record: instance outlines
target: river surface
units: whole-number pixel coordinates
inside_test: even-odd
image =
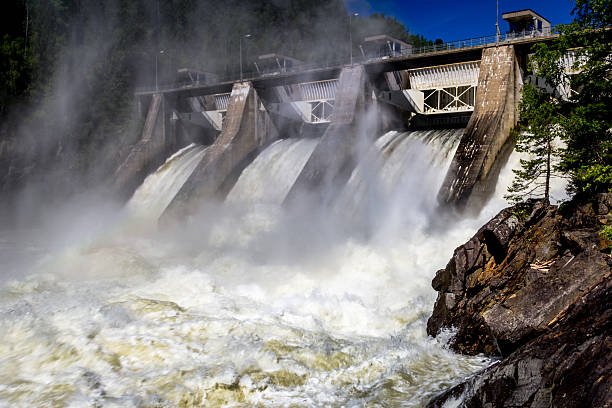
[[[426,322],[437,296],[430,284],[436,270],[445,266],[456,247],[472,236],[480,225],[506,205],[502,197],[512,176],[509,166],[502,171],[497,194],[476,218],[437,214],[435,196],[448,167],[462,130],[401,133],[391,132],[378,139],[374,148],[366,152],[345,188],[338,193],[334,205],[323,208],[312,202],[292,210],[280,206],[318,140],[283,140],[271,145],[245,170],[223,204],[203,203],[199,212],[174,228],[158,229],[156,220],[206,149],[193,145],[172,156],[157,172],[148,178],[122,212],[93,208],[65,213],[43,229],[0,232],[1,280],[0,305],[0,407],[190,407],[194,406],[273,407],[422,407],[434,395],[491,363],[488,358],[456,355],[445,346],[451,332],[434,339],[426,335]]]

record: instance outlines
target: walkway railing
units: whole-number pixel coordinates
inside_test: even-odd
[[[543,38],[551,37],[555,35],[555,30],[549,28],[542,31],[532,30],[534,31],[513,32],[497,35],[492,35],[449,42],[416,48],[403,52],[393,52],[393,56],[387,55],[382,55],[374,57],[354,56],[353,63],[356,64],[394,58],[401,58],[406,56],[450,51],[496,44],[505,44],[510,42],[528,39]],[[247,71],[243,73],[244,80],[250,80],[265,77],[272,77],[284,74],[297,73],[311,71],[319,69],[340,68],[348,63],[347,59],[344,58],[336,60],[309,64],[301,64],[290,71],[269,73],[260,73],[256,71]],[[191,82],[173,83],[150,87],[136,87],[135,93],[146,93],[195,87],[214,84],[212,82],[204,81],[189,81]],[[234,82],[239,80],[239,75],[234,74],[223,76],[218,76],[215,83]]]

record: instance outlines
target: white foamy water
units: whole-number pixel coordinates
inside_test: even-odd
[[[461,138],[464,129],[431,130],[404,132],[389,132],[378,139],[371,150],[355,169],[336,204],[336,211],[350,218],[354,222],[364,222],[379,226],[393,224],[399,219],[406,221],[412,217],[417,217],[411,221],[417,224],[423,221],[423,216],[437,206],[435,189],[439,189]]]
[[[143,184],[138,188],[126,206],[129,213],[135,217],[147,220],[155,220],[161,216],[163,212],[187,180],[201,160],[207,150],[207,146],[199,146],[194,143],[180,150],[167,159],[166,162],[144,180]]]
[[[49,254],[26,278],[7,284],[0,294],[0,406],[108,406],[125,407],[164,406],[307,407],[422,406],[434,395],[490,363],[487,359],[455,355],[444,346],[444,339],[429,338],[424,330],[436,296],[430,285],[436,270],[445,266],[455,247],[471,237],[478,227],[506,204],[492,199],[479,218],[449,221],[443,231],[428,227],[437,216],[432,206],[461,131],[390,133],[377,140],[378,152],[365,158],[341,197],[355,190],[353,203],[367,203],[370,215],[368,239],[348,234],[338,227],[338,209],[314,209],[309,213],[281,209],[280,204],[317,141],[286,140],[269,146],[243,173],[223,206],[209,206],[178,230],[147,237],[123,228],[121,234],[106,233],[104,238]],[[157,191],[167,191],[167,178],[158,178],[143,201],[157,201]],[[168,171],[175,172],[180,160],[169,161]]]
[[[520,169],[520,160],[529,158],[529,154],[513,151],[508,159],[508,163],[502,170],[500,173],[496,191],[493,197],[492,201],[499,203],[503,203],[503,196],[507,194],[507,189],[502,186],[510,186],[515,175],[511,169]],[[550,181],[550,200],[551,204],[555,205],[567,200],[570,198],[567,192],[568,179],[560,177],[554,174]],[[536,198],[542,198],[542,189],[536,191]],[[538,180],[544,185],[544,179]]]
[[[318,139],[286,139],[276,141],[262,152],[243,172],[226,198],[226,203],[268,203],[281,204],[285,198],[318,143]]]

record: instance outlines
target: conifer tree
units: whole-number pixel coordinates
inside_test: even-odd
[[[507,197],[512,201],[520,201],[527,196],[539,196],[549,200],[550,178],[559,175],[570,177],[569,192],[575,194],[590,195],[609,190],[612,186],[612,0],[576,0],[576,6],[573,12],[574,20],[571,24],[557,27],[560,36],[554,40],[536,44],[529,64],[535,77],[545,81],[546,87],[528,84],[523,87],[519,127],[524,132],[517,136],[516,151],[530,153],[529,159],[521,160],[521,169],[515,171],[516,177]],[[566,144],[561,148],[554,146],[558,137]],[[567,61],[573,61],[573,66],[568,66]],[[558,165],[554,164],[558,157]]]
[[[522,101],[519,107],[520,112],[521,124],[515,138],[516,142],[515,149],[519,152],[528,154],[527,158],[520,160],[521,168],[514,170],[515,180],[508,190],[510,194],[505,197],[514,202],[519,202],[527,198],[543,198],[546,203],[550,203],[550,183],[552,178],[558,175],[558,167],[556,163],[560,150],[558,146],[561,128],[559,124],[559,110],[560,106],[557,102],[555,96],[530,84],[526,84],[522,91]]]

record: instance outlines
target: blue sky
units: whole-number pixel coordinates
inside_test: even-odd
[[[357,12],[361,15],[369,15],[375,12],[384,13],[396,18],[407,26],[410,32],[423,35],[430,40],[441,38],[445,41],[459,40],[488,35],[495,34],[496,0],[344,0],[350,12]],[[500,15],[500,31],[505,32],[508,28],[508,24],[501,19],[501,13],[530,8],[549,20],[553,24],[569,23],[572,19],[571,12],[575,4],[574,0],[499,0]]]

